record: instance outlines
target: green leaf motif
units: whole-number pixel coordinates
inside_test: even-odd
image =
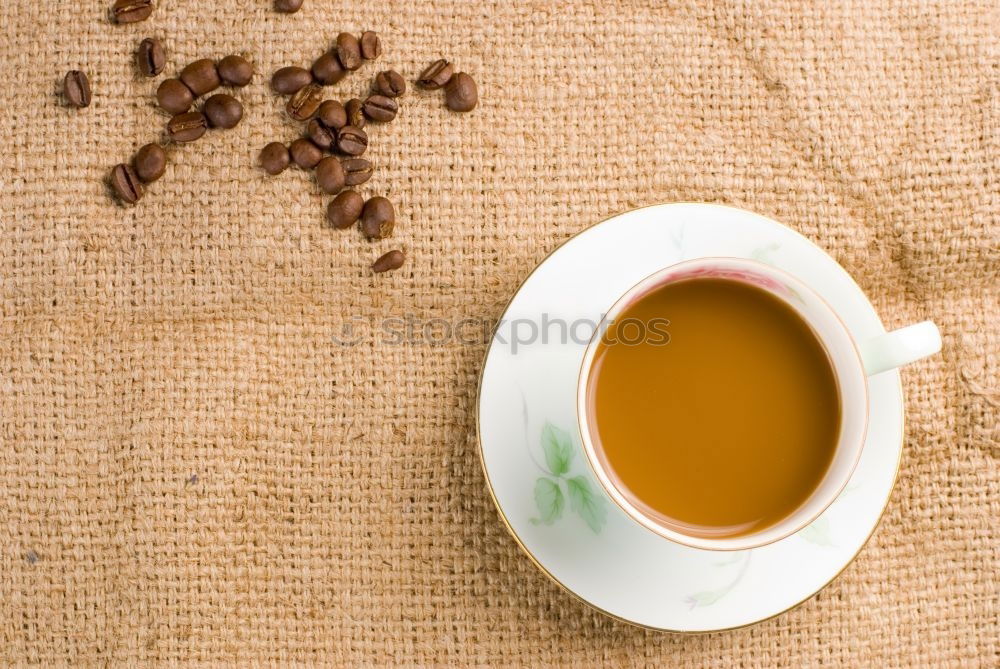
[[[542,431],[541,440],[547,466],[553,475],[559,477],[568,473],[573,454],[571,439],[569,433],[556,427],[547,421]]]
[[[830,524],[827,517],[822,516],[810,525],[802,529],[798,534],[803,539],[820,546],[827,546],[831,547],[835,545],[831,539],[829,534],[830,530]]]
[[[581,517],[594,533],[600,533],[607,520],[607,511],[606,502],[591,486],[587,478],[581,475],[567,479],[568,493],[571,509]]]
[[[685,602],[692,609],[697,607],[708,606],[713,604],[726,595],[732,589],[729,587],[725,587],[717,590],[699,592],[685,598]]]
[[[561,517],[565,504],[564,495],[557,482],[549,478],[541,477],[536,482],[534,489],[534,497],[540,518],[531,520],[534,524],[542,523],[550,525]]]

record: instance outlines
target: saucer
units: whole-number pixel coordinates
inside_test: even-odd
[[[643,627],[676,632],[709,632],[745,626],[773,617],[808,599],[833,580],[860,551],[877,526],[895,482],[903,438],[903,398],[897,370],[869,377],[869,426],[863,453],[851,480],[836,501],[809,527],[767,546],[736,552],[707,551],[678,545],[640,526],[621,511],[599,485],[582,451],[575,409],[576,382],[590,336],[606,310],[629,288],[652,272],[679,261],[708,256],[751,258],[794,274],[828,301],[859,342],[886,332],[865,294],[836,261],[803,236],[770,219],[744,210],[709,204],[679,203],[653,206],[624,213],[585,230],[559,247],[528,276],[508,305],[488,349],[481,373],[477,420],[481,456],[488,487],[501,516],[517,542],[541,570],[569,593],[608,615]]]

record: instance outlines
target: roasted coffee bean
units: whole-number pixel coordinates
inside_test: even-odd
[[[158,75],[164,70],[166,58],[165,51],[161,43],[156,38],[145,38],[140,43],[136,55],[136,60],[138,68],[143,75],[147,77],[153,77]]]
[[[134,204],[142,198],[143,194],[143,188],[138,176],[132,168],[128,165],[123,163],[115,166],[112,171],[110,177],[110,184],[119,199],[123,202],[130,204]]]
[[[313,64],[311,69],[312,74],[316,81],[324,85],[332,85],[337,83],[343,79],[348,73],[341,64],[336,54],[332,50],[318,58]]]
[[[315,167],[315,173],[316,181],[320,188],[325,192],[331,194],[340,192],[345,187],[345,175],[339,159],[333,156],[329,156],[322,159]]]
[[[274,91],[280,94],[291,95],[297,92],[304,87],[313,82],[313,76],[309,71],[303,68],[295,66],[289,66],[278,69],[273,75],[271,81],[271,86]]]
[[[371,95],[365,101],[362,108],[365,116],[373,121],[380,122],[385,122],[392,121],[396,116],[398,109],[398,103],[392,98],[381,95]]]
[[[333,100],[327,100],[322,103],[317,111],[316,116],[327,128],[336,130],[347,125],[347,116],[345,108],[340,102]]]
[[[322,101],[322,88],[315,84],[309,84],[301,89],[290,97],[286,105],[286,110],[288,114],[293,120],[304,121],[315,115]]]
[[[135,173],[142,182],[146,183],[150,183],[160,178],[165,171],[167,160],[166,153],[160,145],[155,143],[150,143],[142,147],[138,150],[133,158],[132,165]]]
[[[230,55],[223,58],[217,65],[217,70],[222,81],[229,85],[237,87],[241,87],[245,86],[251,82],[253,75],[253,65],[243,57],[236,55]]]
[[[73,70],[64,75],[63,90],[66,101],[70,105],[79,108],[83,108],[89,106],[92,99],[92,95],[88,76],[83,71]]]
[[[202,110],[212,128],[231,129],[239,123],[243,116],[243,105],[233,96],[223,93],[219,93],[208,98],[204,104]]]
[[[395,220],[394,208],[392,204],[386,197],[376,196],[368,200],[363,207],[361,218],[361,230],[368,239],[379,239],[389,237],[393,231]]]
[[[304,138],[300,138],[292,142],[289,148],[290,157],[295,164],[304,169],[313,169],[323,158],[323,151],[308,139]]]
[[[363,59],[370,60],[376,59],[382,54],[382,49],[380,39],[374,31],[366,31],[361,35],[360,42],[360,52]]]
[[[476,83],[471,76],[463,72],[459,72],[453,76],[446,86],[445,94],[446,106],[453,111],[460,112],[468,112],[475,108],[478,102],[478,95]]]
[[[373,171],[373,166],[371,162],[363,158],[347,158],[341,161],[341,164],[345,174],[345,181],[347,186],[354,186],[359,185],[367,181],[371,178]]]
[[[398,73],[392,70],[388,70],[376,74],[374,88],[378,93],[387,97],[394,98],[402,96],[406,89],[406,83],[404,78]]]
[[[170,119],[167,126],[167,130],[170,138],[176,142],[190,142],[196,140],[204,135],[208,127],[208,123],[205,115],[200,112],[195,111],[176,115]]]
[[[419,76],[417,82],[422,87],[428,89],[437,89],[446,85],[453,75],[454,71],[453,67],[446,59],[440,59],[430,64]]]
[[[345,190],[338,194],[330,203],[327,210],[327,218],[332,227],[339,229],[345,229],[351,227],[360,217],[364,204],[364,198],[353,190]]]
[[[347,124],[361,129],[366,123],[366,119],[363,112],[363,102],[357,98],[351,98],[345,105]]]
[[[336,141],[336,130],[329,128],[317,118],[312,118],[307,125],[306,133],[310,140],[318,147],[325,150],[330,150]]]
[[[277,175],[284,171],[289,165],[291,160],[288,148],[283,144],[279,142],[273,142],[266,145],[262,150],[259,156],[259,164],[269,175]]]
[[[304,0],[275,0],[274,6],[278,12],[287,13],[296,13],[302,6]]]
[[[116,0],[112,6],[111,12],[112,18],[116,23],[123,24],[138,22],[147,19],[151,14],[154,7],[151,0]]]
[[[163,81],[159,86],[156,93],[157,100],[160,107],[169,113],[174,114],[182,113],[188,110],[193,102],[194,96],[190,89],[180,80],[171,78]]]
[[[368,137],[364,130],[348,124],[339,130],[336,146],[338,150],[345,154],[352,156],[358,156],[362,154],[366,151],[368,144]]]
[[[379,257],[372,265],[373,272],[380,273],[400,268],[404,264],[405,257],[402,251],[398,250],[393,250]]]
[[[197,97],[213,91],[221,85],[221,80],[215,64],[211,59],[199,59],[186,66],[180,73],[179,78],[193,93]]]
[[[351,71],[357,70],[361,66],[362,62],[361,48],[358,40],[354,35],[347,33],[341,33],[337,36],[336,43],[336,54],[344,68]]]

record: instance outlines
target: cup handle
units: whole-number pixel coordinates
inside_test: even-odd
[[[883,334],[860,344],[859,348],[866,375],[871,376],[905,365],[940,351],[942,344],[940,333],[936,325],[930,321],[924,321]]]

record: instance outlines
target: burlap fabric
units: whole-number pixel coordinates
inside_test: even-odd
[[[277,15],[266,0],[162,0],[150,21],[130,27],[108,24],[107,1],[12,2],[0,4],[0,211],[0,663],[91,666],[176,664],[804,666],[994,665],[998,664],[998,405],[1000,401],[1000,109],[998,5],[993,1],[719,2],[341,2],[309,0],[297,16]],[[932,317],[942,327],[945,350],[903,372],[908,419],[900,479],[880,528],[856,562],[820,595],[785,615],[745,630],[691,637],[648,632],[608,619],[567,595],[537,571],[502,527],[485,487],[477,453],[474,406],[484,344],[414,337],[398,345],[365,334],[356,346],[339,346],[343,323],[396,317],[494,320],[526,274],[561,241],[605,217],[636,206],[675,200],[722,202],[773,216],[818,242],[852,273],[890,327]],[[428,61],[445,54],[478,78],[483,103],[469,116],[449,113],[436,93],[408,92],[396,122],[371,130],[377,174],[362,191],[387,195],[398,204],[398,232],[384,244],[323,227],[324,197],[302,171],[269,178],[252,165],[265,142],[298,135],[265,83],[280,65],[311,63],[341,29],[380,31],[386,54],[335,89],[342,99],[365,90],[377,69],[392,67],[413,78]],[[169,170],[135,209],[115,205],[101,181],[111,166],[161,134],[165,119],[151,102],[158,81],[137,76],[131,53],[147,34],[162,38],[169,51],[168,75],[198,57],[245,53],[257,64],[255,83],[239,93],[248,113],[239,127],[172,150]],[[92,74],[95,103],[81,112],[60,106],[59,81],[73,67]],[[411,256],[404,270],[374,279],[366,267],[378,254],[397,245]]]

